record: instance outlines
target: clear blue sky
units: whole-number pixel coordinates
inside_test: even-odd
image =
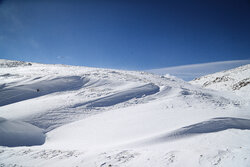
[[[167,0],[163,1],[155,0],[98,0],[13,0],[0,0],[0,58],[48,63],[57,63],[98,67],[140,70],[190,64],[229,60],[250,59],[250,0]]]

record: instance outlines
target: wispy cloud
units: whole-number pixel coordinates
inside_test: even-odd
[[[58,56],[55,58],[60,59],[65,59],[67,57],[63,56]]]
[[[224,61],[205,63],[199,64],[195,64],[179,66],[171,67],[156,69],[147,70],[145,71],[150,72],[162,75],[168,74],[173,75],[182,79],[188,81],[201,76],[229,69],[238,67],[239,66],[247,64],[250,64],[250,60],[234,60],[232,61]]]

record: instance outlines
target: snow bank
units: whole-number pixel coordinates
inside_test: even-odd
[[[19,121],[11,121],[0,117],[0,145],[3,146],[13,147],[18,146],[27,146],[40,145],[44,144],[45,140],[45,135],[44,135],[42,130],[38,128],[37,127],[27,123]]]
[[[139,98],[143,96],[151,95],[155,93],[159,92],[159,87],[154,84],[150,83],[139,87],[131,88],[131,89],[116,93],[116,94],[111,95],[94,100],[83,103],[77,104],[72,107],[77,107],[83,105],[87,105],[87,107],[106,107],[118,104],[129,100],[135,98]]]
[[[74,90],[81,88],[87,81],[87,79],[83,79],[79,76],[71,76],[67,77],[60,77],[49,80],[46,80],[24,85],[16,86],[9,88],[4,89],[0,91],[0,97],[5,97],[0,99],[0,106],[2,106],[28,99],[37,97],[52,93],[61,91]]]
[[[250,130],[250,120],[248,119],[237,118],[229,117],[217,117],[219,118],[214,118],[207,121],[205,121],[194,124],[187,126],[181,128],[165,134],[160,135],[152,138],[143,140],[136,142],[131,145],[148,145],[156,143],[166,142],[169,141],[183,138],[188,137],[195,135],[210,133],[218,132],[230,129],[249,130]]]

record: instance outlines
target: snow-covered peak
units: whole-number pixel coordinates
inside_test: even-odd
[[[4,59],[0,59],[0,68],[7,68],[11,67],[26,66],[31,66],[32,64],[32,63],[21,61],[8,60]]]
[[[204,76],[203,76],[192,81],[190,81],[190,83],[202,86],[202,87],[216,90],[233,92],[237,94],[242,96],[244,95],[249,95],[247,97],[249,96],[250,92],[249,93],[250,87],[250,64],[242,66],[229,70],[224,71]]]

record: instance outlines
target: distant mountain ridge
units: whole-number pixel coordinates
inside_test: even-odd
[[[193,64],[178,66],[164,68],[147,70],[149,72],[162,75],[169,74],[180,78],[186,81],[190,81],[196,78],[200,78],[200,77],[224,70],[228,70],[239,67],[240,66],[250,64],[250,60],[232,60],[230,61],[220,61],[207,63],[197,64]]]
[[[191,84],[199,85],[205,88],[213,89],[215,90],[230,91],[240,95],[244,95],[245,94],[249,96],[250,84],[250,64],[242,66],[229,70],[227,70],[203,76],[194,80],[190,81]]]
[[[26,66],[30,66],[33,64],[31,63],[22,61],[18,61],[10,60],[0,59],[0,68],[7,68],[11,67]]]

